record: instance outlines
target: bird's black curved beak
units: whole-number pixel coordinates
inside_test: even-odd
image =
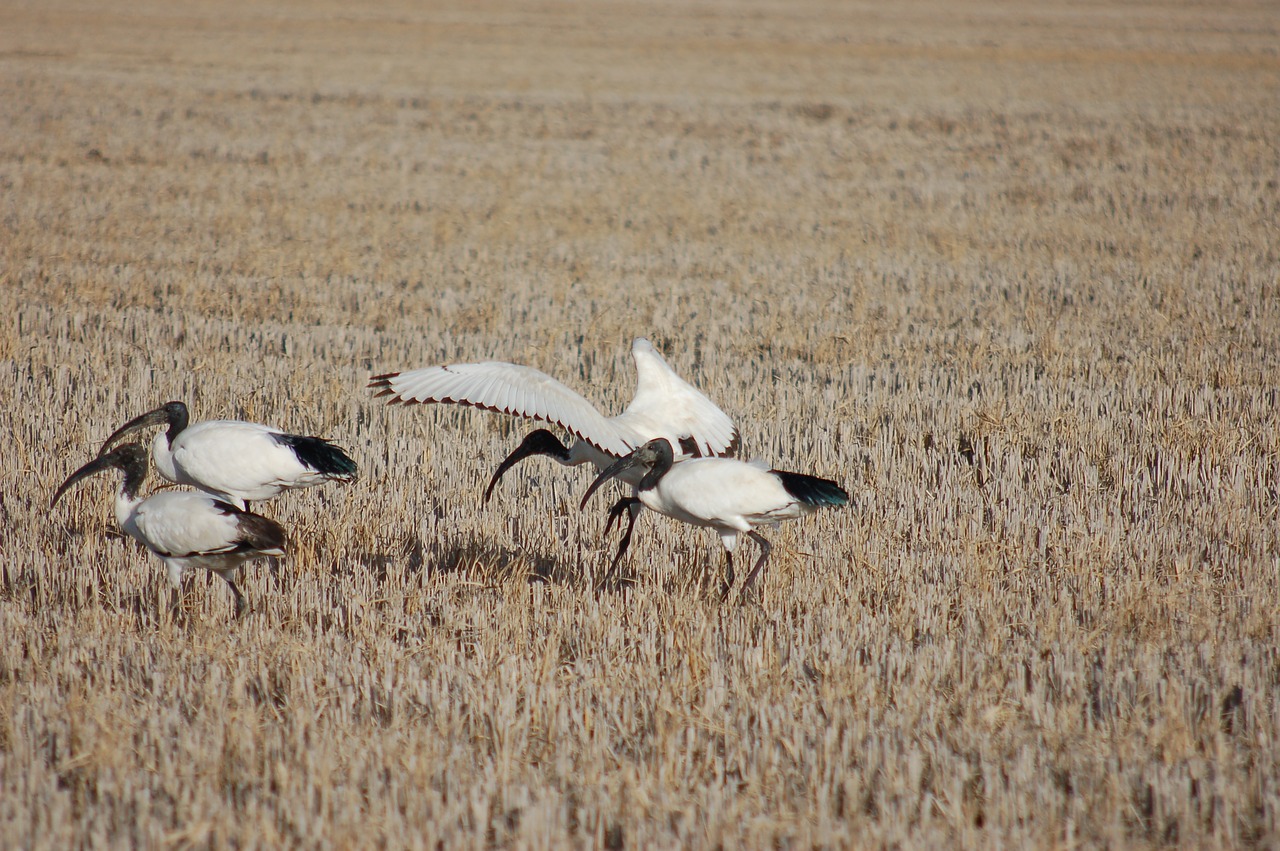
[[[580,503],[580,510],[582,510],[593,493],[608,480],[617,476],[625,471],[641,464],[635,457],[635,451],[619,459],[601,472],[588,488]]]
[[[118,459],[112,454],[101,455],[89,462],[70,475],[57,489],[50,503],[50,508],[54,507],[64,493],[71,487],[78,482],[101,471],[117,466]]]
[[[114,468],[125,472],[125,488],[127,492],[135,493],[145,478],[147,471],[147,450],[137,443],[128,443],[100,455],[74,472],[59,486],[50,503],[51,509],[68,489],[78,482],[97,473]]]
[[[123,425],[108,437],[99,450],[100,457],[111,450],[113,446],[127,435],[144,428],[169,424],[170,418],[167,405],[138,416]]]
[[[569,452],[562,442],[546,429],[537,429],[529,434],[516,449],[503,460],[492,477],[484,493],[483,500],[486,504],[499,479],[512,467],[525,458],[537,455],[548,455],[565,462],[569,460]]]

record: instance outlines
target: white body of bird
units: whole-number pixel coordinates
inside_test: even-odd
[[[771,544],[754,529],[805,516],[820,508],[847,505],[848,495],[836,482],[807,475],[770,469],[762,463],[726,458],[698,458],[675,462],[672,446],[662,438],[648,442],[602,471],[583,496],[582,507],[602,483],[630,469],[642,471],[636,489],[637,497],[645,507],[688,524],[717,530],[726,551],[727,568],[724,589],[726,595],[733,581],[732,555],[741,535],[749,535],[761,546],[762,554],[742,585],[744,592],[751,586],[771,552]]]
[[[170,402],[125,424],[107,439],[100,451],[105,452],[126,435],[144,427],[167,424],[168,428],[154,437],[151,456],[159,475],[172,482],[194,486],[244,509],[251,502],[273,498],[284,490],[312,487],[332,480],[351,481],[356,477],[357,465],[337,446],[321,438],[295,435],[261,424],[231,420],[205,421],[188,426],[188,411],[182,402]]]
[[[720,535],[726,550],[733,552],[740,536],[760,526],[775,526],[782,521],[796,519],[817,510],[817,506],[806,503],[785,489],[779,476],[762,463],[723,458],[695,458],[677,463],[650,488],[639,488],[637,495],[645,507],[688,524],[715,529]]]
[[[206,493],[170,490],[157,493],[145,499],[130,498],[118,492],[115,499],[115,514],[120,527],[164,562],[170,584],[175,588],[180,588],[183,577],[193,567],[215,572],[230,583],[241,565],[252,558],[284,555],[283,536],[279,545],[262,543],[264,536],[255,534],[246,528],[252,517],[262,518]]]
[[[164,562],[170,585],[179,592],[184,575],[193,567],[215,572],[228,583],[234,595],[237,617],[243,611],[244,601],[235,580],[242,563],[260,557],[277,557],[285,555],[286,535],[282,527],[270,519],[244,510],[209,493],[184,491],[163,491],[142,499],[140,492],[147,470],[147,454],[139,444],[129,443],[101,455],[72,474],[59,488],[52,499],[54,505],[71,485],[92,474],[112,468],[120,469],[125,475],[114,499],[114,512],[120,528]]]

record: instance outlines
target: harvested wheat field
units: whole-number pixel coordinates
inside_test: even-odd
[[[1273,845],[1280,841],[1280,186],[1280,15],[1270,3],[535,3],[54,3],[0,6],[0,398],[5,420],[0,503],[0,847],[130,847],[831,847]],[[775,550],[753,597],[720,605],[718,535],[645,512],[618,591],[595,591],[618,539],[601,537],[616,484],[578,511],[591,474],[537,458],[519,465],[482,504],[488,476],[532,425],[472,408],[387,406],[366,387],[371,374],[455,361],[509,360],[546,370],[612,413],[628,402],[636,379],[628,346],[643,335],[739,423],[746,457],[840,481],[852,503],[766,532]],[[333,439],[360,462],[360,478],[254,504],[289,530],[291,550],[277,572],[255,561],[240,582],[251,610],[235,621],[226,584],[200,572],[171,618],[162,564],[117,530],[109,475],[79,485],[50,511],[50,495],[121,423],[172,398],[188,402],[196,419],[243,418]]]

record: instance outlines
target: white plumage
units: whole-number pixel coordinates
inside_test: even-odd
[[[193,567],[215,572],[227,582],[235,599],[235,613],[238,618],[244,607],[244,599],[234,580],[243,562],[260,557],[285,555],[286,537],[283,528],[270,519],[246,511],[208,493],[184,491],[162,491],[144,499],[139,494],[147,472],[147,453],[139,444],[129,443],[101,455],[72,474],[56,491],[51,506],[75,483],[95,473],[114,468],[123,471],[123,479],[114,501],[116,519],[122,529],[165,563],[169,584],[180,592],[183,576]]]
[[[754,529],[805,516],[823,506],[837,507],[847,504],[848,494],[834,482],[803,474],[768,469],[764,464],[728,458],[698,458],[675,462],[672,446],[661,437],[647,443],[602,471],[583,496],[582,507],[604,481],[632,470],[642,472],[636,487],[638,499],[648,508],[688,524],[716,529],[726,550],[727,567],[724,591],[726,595],[734,579],[732,555],[740,536],[746,534],[761,546],[762,554],[742,585],[744,592],[751,586],[771,552],[771,544]]]
[[[151,426],[168,425],[167,429],[156,435],[152,444],[152,459],[159,474],[169,481],[194,486],[243,508],[250,502],[272,498],[284,490],[311,487],[331,480],[352,481],[357,473],[356,463],[338,447],[321,438],[290,434],[258,423],[229,420],[204,421],[190,426],[187,408],[182,402],[169,402],[126,423],[106,440],[100,451],[104,453],[130,432]]]

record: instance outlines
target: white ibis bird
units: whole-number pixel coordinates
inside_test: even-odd
[[[369,385],[392,404],[429,403],[459,404],[559,425],[577,438],[567,447],[547,429],[534,430],[498,467],[484,493],[486,503],[502,474],[524,458],[543,454],[568,467],[590,462],[600,471],[648,440],[663,438],[689,456],[732,456],[739,450],[740,438],[734,422],[707,397],[676,374],[646,338],[635,339],[631,349],[638,375],[635,396],[623,412],[609,418],[571,388],[535,368],[503,362],[452,364],[372,376]],[[610,513],[610,525],[625,511],[630,511],[630,523],[615,558],[615,565],[627,548],[640,504],[634,497],[617,502]],[[622,479],[633,486],[640,477],[623,472]]]
[[[712,528],[719,532],[726,551],[726,577],[722,589],[726,597],[734,579],[732,554],[740,535],[745,534],[761,546],[761,555],[741,586],[744,594],[759,574],[773,547],[754,528],[804,516],[822,507],[838,507],[848,503],[848,493],[835,482],[803,474],[767,469],[764,465],[728,458],[696,458],[675,463],[672,445],[661,437],[645,444],[602,471],[588,489],[581,502],[583,508],[592,494],[608,479],[636,470],[643,472],[636,487],[638,497],[645,507],[692,525]]]
[[[255,558],[284,556],[287,534],[279,524],[263,516],[246,511],[209,493],[171,490],[161,491],[144,499],[139,495],[148,469],[146,450],[139,444],[127,443],[103,454],[78,469],[59,486],[51,502],[51,508],[72,485],[96,473],[111,469],[122,470],[123,480],[114,502],[115,515],[120,528],[161,559],[165,565],[170,585],[180,594],[183,575],[191,568],[202,568],[216,573],[227,582],[234,596],[236,618],[242,614],[246,602],[234,580],[242,564]]]
[[[351,482],[357,477],[357,465],[342,449],[323,438],[290,434],[261,424],[231,420],[212,420],[190,425],[187,405],[173,400],[124,424],[105,441],[99,454],[104,453],[131,432],[164,424],[168,429],[156,435],[152,445],[152,458],[160,475],[171,482],[190,485],[220,497],[242,509],[251,501],[270,499],[284,490],[310,487],[332,480]]]

